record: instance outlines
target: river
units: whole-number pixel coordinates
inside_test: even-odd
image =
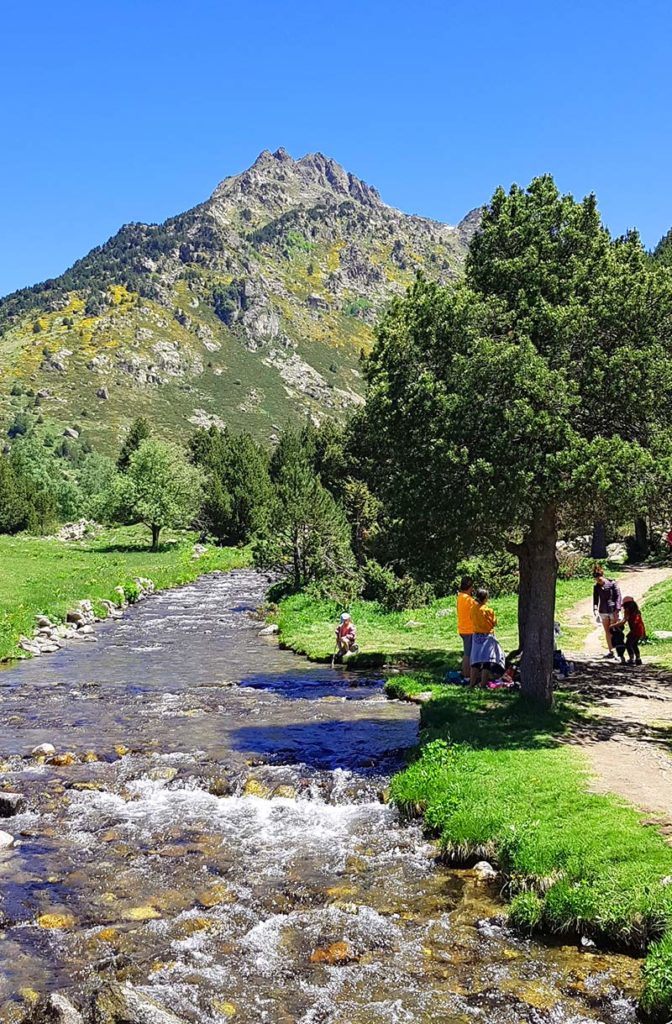
[[[262,602],[265,580],[250,571],[210,575],[187,587],[162,593],[96,629],[97,642],[71,644],[56,654],[0,671],[0,787],[27,795],[27,809],[2,823],[19,841],[1,857],[0,1022],[15,1022],[38,993],[60,990],[86,1008],[101,982],[121,981],[185,1022],[259,1024],[412,1024],[633,1022],[639,964],[626,956],[577,952],[576,947],[528,940],[508,931],[495,916],[503,911],[494,893],[470,871],[445,868],[417,824],[404,823],[384,800],[389,778],[417,737],[417,707],[384,699],[381,678],[318,667],[278,647],[274,638],[262,637],[251,613]],[[75,763],[59,767],[30,758],[31,748],[44,741],[76,755]]]

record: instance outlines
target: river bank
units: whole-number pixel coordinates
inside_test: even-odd
[[[595,692],[559,694],[555,710],[547,715],[530,715],[514,693],[471,690],[442,684],[446,668],[457,668],[460,654],[451,598],[416,611],[389,614],[363,601],[352,608],[366,658],[413,667],[387,680],[388,696],[421,702],[421,743],[408,768],[393,779],[390,796],[405,813],[421,817],[430,833],[438,838],[447,861],[463,865],[485,857],[495,863],[510,906],[510,921],[523,931],[571,935],[575,941],[648,953],[643,970],[642,1010],[656,1020],[667,1020],[672,1006],[672,849],[656,829],[643,824],[642,812],[610,795],[591,792],[590,767],[576,747],[578,734],[592,723],[599,699]],[[277,616],[281,642],[320,661],[328,655],[329,628],[335,619],[336,606],[297,595],[282,603]],[[558,617],[566,622],[561,644],[579,650],[594,627],[590,619],[571,614],[590,584],[581,580],[558,584]],[[505,647],[515,646],[515,597],[496,600],[498,633]],[[669,582],[652,592],[659,621],[672,593]]]
[[[126,527],[101,531],[77,541],[68,541],[24,535],[0,537],[0,662],[25,655],[19,646],[21,636],[32,637],[38,614],[63,624],[69,611],[82,600],[91,601],[96,614],[104,619],[109,612],[102,602],[120,603],[119,586],[123,589],[125,598],[132,601],[137,593],[136,577],[147,577],[160,590],[187,583],[208,572],[242,567],[249,564],[249,555],[246,549],[208,547],[194,552],[197,535],[186,531],[176,532],[167,531],[159,552],[149,550],[146,528]]]

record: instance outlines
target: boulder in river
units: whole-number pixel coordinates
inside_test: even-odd
[[[69,999],[61,993],[52,993],[38,1001],[27,1019],[25,1024],[83,1024],[84,1019],[82,1015]]]
[[[15,840],[13,836],[9,833],[0,829],[0,850],[4,849],[8,849],[14,846]]]
[[[21,794],[9,792],[0,792],[0,818],[9,818],[21,812],[26,806],[26,798]]]
[[[145,994],[139,992],[128,983],[123,985],[111,984],[97,992],[93,999],[92,1016],[93,1024],[184,1024],[183,1020]]]
[[[47,757],[55,755],[56,751],[55,747],[49,743],[43,743],[34,747],[31,752],[33,756],[40,757],[38,756],[43,756]]]
[[[474,865],[473,870],[477,877],[483,881],[495,879],[498,873],[494,867],[487,861],[483,860]]]

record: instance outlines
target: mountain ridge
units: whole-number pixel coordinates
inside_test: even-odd
[[[296,160],[283,149],[262,151],[249,169],[223,179],[204,202],[159,224],[129,223],[58,276],[0,299],[0,359],[7,372],[0,386],[0,410],[7,418],[30,392],[50,392],[39,399],[51,418],[63,423],[88,416],[87,431],[108,445],[140,407],[151,413],[165,433],[191,423],[224,422],[272,440],[280,425],[293,415],[342,416],[362,399],[359,353],[371,346],[374,322],[387,301],[407,287],[418,272],[444,282],[459,276],[467,244],[481,214],[474,210],[455,227],[401,212],[383,202],[377,190],[322,153],[309,153]]]

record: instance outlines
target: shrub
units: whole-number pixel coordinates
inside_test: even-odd
[[[543,915],[543,902],[535,892],[525,891],[515,896],[511,903],[509,917],[511,924],[523,931],[532,931],[540,926]]]
[[[576,578],[584,578],[588,579],[593,577],[595,564],[593,560],[584,556],[577,552],[570,549],[561,549],[557,552],[558,570],[558,578],[564,580],[568,580]]]
[[[368,560],[362,570],[363,587],[362,596],[367,600],[375,601],[388,611],[399,611],[424,605],[433,599],[434,595],[431,585],[419,583],[412,577],[408,575],[399,578],[390,568],[382,566],[374,560]]]
[[[498,597],[503,595],[516,593],[518,588],[518,566],[517,559],[512,555],[506,552],[497,552],[492,554],[474,556],[463,560],[456,566],[456,575],[451,589],[456,590],[463,576],[471,576],[476,586],[485,587],[489,592],[491,597]]]

